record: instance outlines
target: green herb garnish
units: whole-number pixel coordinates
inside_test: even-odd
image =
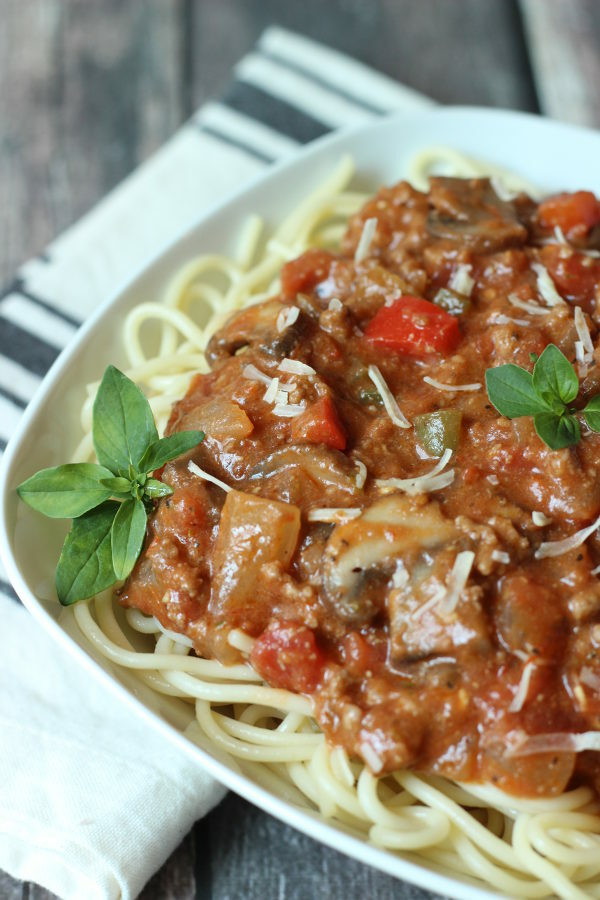
[[[105,372],[94,403],[92,425],[93,444],[99,464],[69,464],[41,470],[18,486],[18,495],[31,507],[49,517],[73,519],[71,529],[65,540],[55,574],[55,584],[60,604],[67,605],[91,597],[129,575],[141,551],[145,537],[147,517],[157,499],[174,493],[170,486],[150,476],[154,471],[169,461],[197,446],[205,438],[202,431],[186,431],[159,438],[151,408],[142,391],[118,369],[110,365]]]
[[[539,437],[553,450],[575,445],[581,438],[580,425],[576,409],[570,406],[579,393],[579,381],[574,368],[564,355],[554,344],[549,344],[541,355],[532,360],[535,364],[532,372],[513,364],[508,364],[486,370],[485,376],[487,393],[492,404],[503,415],[511,419],[526,416],[533,416],[535,429]],[[600,432],[600,395],[591,399],[581,413],[589,428],[595,432]]]

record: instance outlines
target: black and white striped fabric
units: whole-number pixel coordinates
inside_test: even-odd
[[[4,450],[25,408],[52,362],[73,337],[82,321],[167,242],[195,222],[202,210],[305,143],[335,128],[360,123],[389,112],[420,107],[431,102],[347,57],[290,32],[271,28],[236,68],[231,86],[221,101],[207,104],[153,157],[72,228],[55,240],[44,254],[26,263],[0,295],[0,452]],[[174,747],[165,758],[164,739],[117,704],[107,704],[95,680],[63,654],[56,654],[53,643],[18,604],[4,573],[0,570],[0,613],[9,638],[0,659],[0,680],[6,689],[0,693],[0,767],[4,789],[0,794],[0,867],[22,880],[36,880],[62,897],[94,896],[131,898],[161,865],[194,822],[217,802],[224,790]],[[144,748],[144,759],[127,766],[119,747],[136,743]],[[110,797],[120,798],[116,808]]]

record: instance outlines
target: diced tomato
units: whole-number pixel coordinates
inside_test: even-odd
[[[325,656],[316,643],[314,632],[306,626],[296,623],[275,623],[266,630],[257,641],[251,653],[250,660],[255,669],[271,686],[302,693],[310,693],[315,689],[321,679],[326,662]]]
[[[334,449],[345,450],[347,441],[346,434],[332,399],[326,396],[309,405],[305,412],[294,418],[291,427],[291,433],[294,440],[298,442],[323,443]]]
[[[288,299],[295,299],[298,292],[307,292],[326,279],[335,257],[329,252],[318,249],[310,249],[299,257],[290,261],[283,266],[281,273],[281,286],[284,297]]]
[[[553,280],[560,295],[570,302],[582,306],[586,312],[591,312],[594,307],[600,284],[600,261],[576,252],[564,254],[564,249],[556,245],[548,245],[541,250],[541,259]]]
[[[452,353],[462,338],[456,318],[432,303],[421,298],[405,295],[390,305],[380,308],[365,330],[365,337],[373,344],[397,352],[415,356],[425,356],[432,353]]]
[[[579,191],[572,193],[562,193],[549,198],[540,204],[537,215],[540,223],[543,227],[552,229],[558,226],[567,237],[585,237],[588,231],[600,222],[600,203],[593,193],[588,191]]]

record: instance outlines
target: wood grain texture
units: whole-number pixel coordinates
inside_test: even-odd
[[[598,88],[600,81],[600,6],[596,0],[520,0],[528,38],[534,75],[543,112],[560,120],[593,127],[600,127],[600,95]]]
[[[214,3],[198,2],[193,5],[193,45],[192,68],[194,105],[223,90],[228,81],[232,62],[246,53],[267,26],[275,24],[300,32],[341,50],[443,103],[492,105],[535,111],[537,106],[516,3],[511,0],[461,0],[460,4],[441,0],[349,0],[324,3],[320,0],[284,3],[279,0],[220,0]]]
[[[75,221],[168,137],[184,118],[181,89],[181,0],[165,3],[159,0],[123,4],[118,0],[27,0],[0,0],[0,283],[6,282],[19,264],[39,251],[63,229]]]

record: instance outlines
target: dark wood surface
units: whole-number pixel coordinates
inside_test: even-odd
[[[600,126],[600,8],[594,0],[351,0],[53,0],[0,0],[0,282],[7,282],[19,264],[39,251],[164,142],[204,100],[225,91],[232,65],[247,52],[265,27],[276,22],[339,48],[443,103],[467,103],[546,112],[566,120]],[[232,794],[219,807],[197,825],[142,893],[143,900],[201,900],[339,898],[351,900],[425,897],[429,895],[343,857],[270,818]],[[0,898],[48,900],[52,895],[36,885],[22,884],[0,873]]]

